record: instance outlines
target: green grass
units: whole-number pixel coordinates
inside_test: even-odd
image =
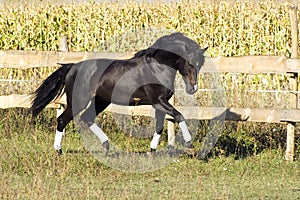
[[[211,159],[207,162],[185,157],[176,158],[164,168],[150,172],[140,173],[132,173],[116,170],[105,165],[90,154],[83,144],[81,137],[73,129],[72,125],[68,126],[68,131],[64,141],[64,154],[58,157],[52,147],[55,127],[55,118],[38,118],[34,123],[27,117],[14,119],[15,115],[5,111],[5,116],[0,121],[0,153],[1,157],[0,172],[0,193],[1,199],[300,199],[300,162],[296,161],[292,163],[284,161],[283,150],[265,149],[257,155],[249,155],[244,159],[235,160],[233,156],[219,156]],[[128,145],[135,146],[136,140],[120,136]],[[52,116],[53,110],[46,110],[42,115]],[[137,145],[139,149],[141,145]],[[147,159],[155,159],[150,157]]]
[[[300,166],[299,162],[291,163],[284,162],[280,154],[266,152],[254,157],[250,157],[244,160],[234,160],[230,158],[224,158],[212,159],[207,163],[192,159],[182,158],[160,170],[141,174],[122,172],[106,167],[87,153],[66,153],[58,158],[51,147],[52,143],[51,138],[43,143],[32,145],[16,136],[6,141],[4,145],[6,152],[1,152],[3,157],[2,164],[1,187],[0,192],[4,198],[47,199],[149,199],[247,199],[296,199],[300,196],[299,185]]]

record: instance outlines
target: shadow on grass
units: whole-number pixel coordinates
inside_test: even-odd
[[[212,119],[216,121],[216,125],[223,126],[218,131],[218,133],[210,133],[214,131],[205,130],[199,131],[200,133],[195,140],[200,142],[204,146],[208,146],[206,151],[200,150],[198,157],[206,161],[211,158],[220,157],[218,156],[233,157],[237,160],[246,158],[260,153],[266,150],[275,149],[285,149],[286,139],[286,126],[283,124],[251,122],[247,121],[249,117],[244,117],[227,109],[221,114]],[[295,149],[298,150],[297,138],[300,138],[298,133],[295,137]],[[201,122],[206,125],[212,122]]]

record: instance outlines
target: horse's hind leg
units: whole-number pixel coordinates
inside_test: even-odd
[[[62,152],[62,140],[64,133],[64,129],[69,122],[73,119],[73,115],[71,106],[67,105],[67,107],[63,113],[57,118],[57,127],[55,136],[54,145],[55,151],[56,149],[59,154],[63,153]]]
[[[155,110],[156,126],[156,130],[153,136],[152,140],[150,144],[151,152],[155,152],[157,147],[159,143],[160,138],[163,131],[164,126],[164,122],[166,113],[163,112],[157,109]]]
[[[65,110],[57,119],[57,127],[55,136],[54,147],[58,152],[60,155],[62,152],[62,141],[64,133],[64,130],[66,126],[79,112],[85,108],[89,101],[89,99],[87,95],[83,95],[82,97],[72,98],[72,92],[66,92],[67,98],[67,106]],[[75,103],[71,100],[73,99],[76,100]],[[72,105],[76,105],[77,106],[72,106]]]
[[[92,99],[92,101],[90,105],[84,112],[80,117],[80,119],[86,123],[89,127],[92,132],[98,137],[101,142],[103,146],[106,149],[107,153],[109,149],[109,145],[108,138],[101,128],[97,125],[94,121],[97,115],[103,111],[110,103],[105,101],[100,97],[96,97]]]

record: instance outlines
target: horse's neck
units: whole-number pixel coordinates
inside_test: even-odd
[[[161,51],[155,55],[155,59],[161,64],[165,65],[171,68],[176,71],[180,70],[178,68],[177,62],[180,58],[179,56],[173,53],[165,51]]]
[[[173,91],[174,89],[174,83],[178,69],[177,70],[176,62],[172,57],[158,56],[154,58],[151,59],[154,59],[149,62],[152,63],[151,71],[154,76],[158,82],[168,88]]]

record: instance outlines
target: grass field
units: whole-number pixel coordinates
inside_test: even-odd
[[[1,157],[0,172],[0,193],[1,199],[300,199],[300,165],[299,161],[291,163],[284,160],[283,149],[266,149],[255,155],[249,155],[242,159],[234,159],[234,156],[220,156],[209,159],[208,162],[200,161],[194,158],[182,157],[176,157],[167,166],[155,171],[142,173],[131,173],[114,169],[105,165],[90,154],[83,144],[81,136],[70,125],[64,140],[64,153],[60,158],[52,148],[55,126],[55,117],[49,118],[43,122],[41,118],[34,122],[24,115],[23,119],[18,119],[18,123],[14,124],[14,116],[7,111],[1,111],[3,116],[0,121],[0,153]],[[133,148],[140,148],[136,142],[127,138],[127,144]],[[55,113],[50,110],[46,110],[45,115],[50,116]],[[148,143],[143,145],[147,147]],[[149,157],[150,160],[155,158]]]

